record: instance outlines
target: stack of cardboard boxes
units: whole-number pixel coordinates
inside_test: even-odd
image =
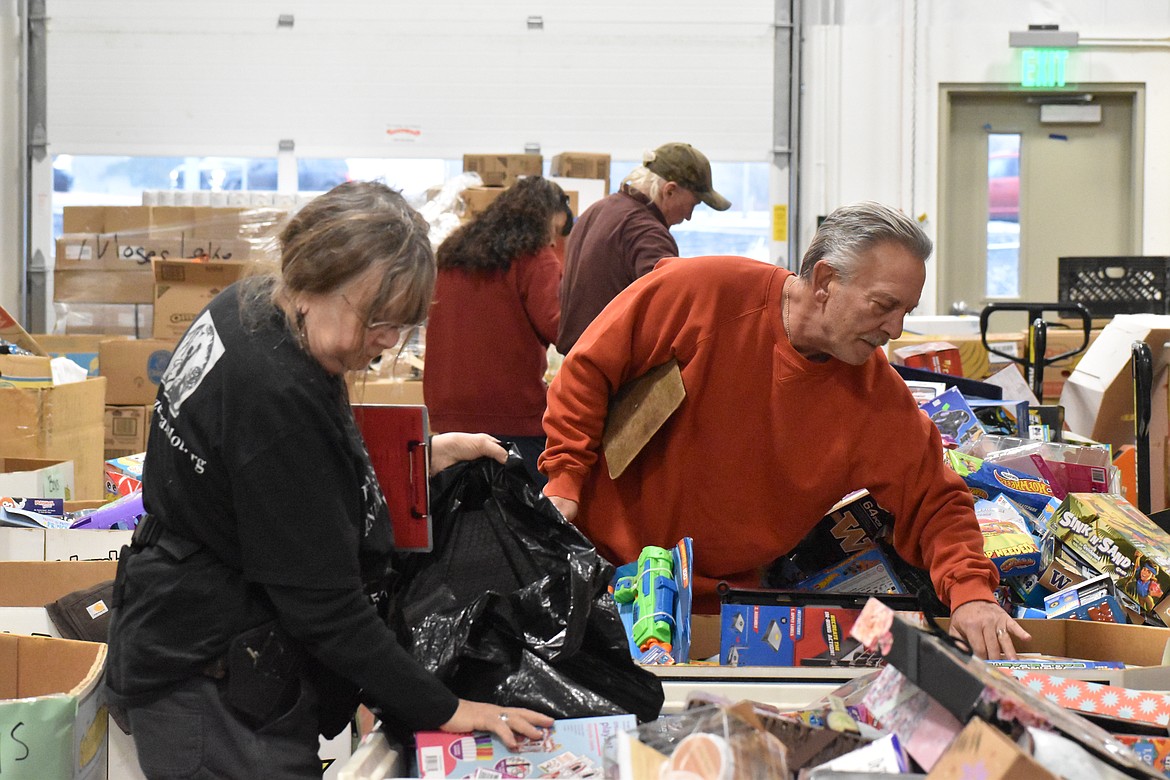
[[[463,191],[464,208],[463,219],[469,220],[484,211],[497,196],[522,176],[540,176],[543,171],[543,157],[539,154],[464,154],[464,171],[478,173],[484,185],[469,187]],[[564,152],[553,157],[550,166],[550,176],[556,177],[604,181],[603,195],[609,193],[610,163],[610,154],[574,152]],[[565,188],[570,201],[570,208],[575,217],[579,215],[579,194],[577,190]]]

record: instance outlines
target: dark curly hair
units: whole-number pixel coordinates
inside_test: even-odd
[[[454,231],[437,249],[438,268],[459,268],[467,270],[507,270],[515,259],[535,253],[548,244],[550,223],[556,213],[563,211],[566,215],[566,232],[572,221],[567,195],[558,185],[542,177],[525,177],[502,192],[478,217]]]

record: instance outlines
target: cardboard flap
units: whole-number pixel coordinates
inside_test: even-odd
[[[28,334],[14,317],[2,307],[0,307],[0,339],[10,342],[23,349],[35,355],[46,356],[46,354],[40,345]]]
[[[621,387],[611,402],[602,439],[602,443],[611,480],[620,476],[646,444],[681,404],[686,394],[677,360],[672,360],[651,370]]]

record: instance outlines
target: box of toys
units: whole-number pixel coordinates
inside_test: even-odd
[[[1113,581],[1108,574],[1103,574],[1049,595],[1043,599],[1047,619],[1067,619],[1090,620],[1100,622],[1123,623],[1128,622],[1117,598]]]
[[[723,604],[721,608],[721,632],[720,664],[731,666],[817,666],[856,667],[877,666],[881,656],[865,651],[856,640],[849,637],[849,631],[860,612],[856,609],[738,604]]]
[[[935,424],[945,441],[950,440],[960,445],[979,438],[984,432],[973,411],[960,391],[952,387],[934,398],[920,405]]]
[[[1124,498],[1115,494],[1070,493],[1050,522],[1049,531],[1055,542],[1100,573],[1108,574],[1116,584],[1123,601],[1132,605],[1139,614],[1152,617],[1164,624],[1170,621],[1170,572],[1170,537]]]
[[[975,510],[984,542],[984,553],[1004,576],[1024,576],[1039,573],[1041,565],[1041,553],[1036,541],[1028,529],[1026,520],[1007,498],[1000,495],[993,502],[982,498],[976,501]]]
[[[867,491],[861,490],[849,494],[836,503],[830,510],[793,550],[774,563],[767,575],[767,584],[772,587],[786,587],[813,576],[844,561],[854,554],[875,548],[875,541],[886,536],[893,523],[893,516],[881,507]]]
[[[552,727],[543,730],[543,737],[538,740],[521,739],[516,752],[511,751],[493,735],[483,732],[456,734],[434,731],[416,733],[415,738],[419,776],[424,778],[473,777],[518,778],[603,777],[603,760],[608,742],[612,742],[617,734],[636,727],[636,716],[629,714],[557,720]]]
[[[898,577],[892,564],[882,549],[875,546],[854,554],[838,564],[827,568],[795,585],[797,590],[837,593],[901,594],[906,592]]]

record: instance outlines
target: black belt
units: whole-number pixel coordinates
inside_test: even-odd
[[[193,541],[165,528],[161,520],[155,516],[147,514],[137,524],[132,535],[130,545],[132,549],[139,550],[153,546],[158,546],[180,561],[192,555],[202,547],[200,543]]]

